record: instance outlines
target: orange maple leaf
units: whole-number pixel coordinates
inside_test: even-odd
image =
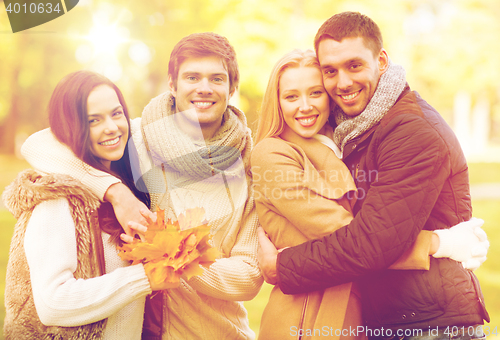
[[[220,256],[220,252],[215,248],[210,248],[203,252],[199,258],[199,262],[203,267],[208,268],[209,266],[215,262],[216,258]]]
[[[199,264],[199,259],[197,259],[189,264],[185,267],[183,273],[186,277],[188,280],[194,276],[199,276],[203,274],[203,269]]]
[[[221,253],[209,243],[211,239],[210,228],[203,219],[205,212],[203,208],[188,209],[184,214],[180,214],[178,221],[174,222],[169,220],[165,221],[163,209],[158,211],[156,222],[149,223],[144,242],[137,240],[118,248],[120,257],[124,260],[130,261],[134,264],[143,262],[148,277],[156,283],[165,283],[166,289],[179,287],[180,279],[184,274],[186,280],[203,274],[203,268],[208,268]]]

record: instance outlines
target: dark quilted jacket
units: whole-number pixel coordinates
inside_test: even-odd
[[[467,164],[457,139],[442,117],[415,92],[410,91],[407,87],[391,110],[387,114],[378,126],[348,144],[344,151],[344,160],[355,178],[359,197],[354,209],[355,218],[349,225],[322,239],[310,241],[299,246],[282,251],[278,258],[278,285],[284,293],[291,294],[308,292],[351,281],[358,281],[362,292],[363,314],[366,326],[374,329],[427,328],[437,326],[482,324],[484,319],[489,320],[477,279],[473,273],[464,269],[461,264],[449,259],[431,259],[430,271],[396,270],[384,270],[391,264],[414,242],[420,230],[431,230],[445,228],[470,219],[472,210],[469,189]]]

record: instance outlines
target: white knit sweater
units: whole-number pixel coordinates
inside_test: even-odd
[[[121,182],[119,179],[107,173],[96,170],[75,156],[75,154],[66,146],[60,143],[52,134],[49,129],[44,129],[30,136],[20,149],[23,156],[30,164],[35,169],[48,173],[68,174],[82,182],[84,186],[91,188],[94,193],[102,202],[107,189],[113,184]]]
[[[35,307],[43,324],[68,327],[92,323],[105,318],[108,319],[104,333],[104,340],[141,339],[145,297],[152,292],[142,264],[130,266],[119,258],[116,247],[108,241],[110,235],[103,233],[104,254],[106,266],[106,274],[97,278],[76,280],[73,275],[77,265],[77,255],[75,233],[75,225],[66,199],[55,199],[40,203],[35,208],[27,226],[24,243],[25,252],[29,267]]]
[[[188,282],[181,280],[181,288],[169,290],[169,298],[165,298],[165,323],[163,339],[172,339],[185,340],[189,339],[224,340],[252,339],[256,336],[249,326],[247,313],[241,301],[250,300],[257,294],[263,281],[256,260],[256,254],[258,243],[255,227],[258,217],[253,208],[251,212],[245,211],[246,218],[240,221],[240,227],[225,236],[234,242],[232,249],[224,258],[218,259],[202,276],[193,278]],[[30,164],[39,170],[64,173],[78,179],[99,197],[103,197],[108,187],[113,183],[109,176],[96,170],[82,171],[80,167],[74,165],[79,162],[67,147],[57,142],[48,128],[31,136],[22,147],[22,154]],[[140,130],[140,117],[131,122],[132,137],[138,152],[141,170],[143,174],[149,171],[158,172],[155,178],[164,178],[159,169],[152,167]],[[49,151],[43,145],[51,145]],[[54,164],[60,165],[59,171]],[[191,207],[187,203],[186,208]]]

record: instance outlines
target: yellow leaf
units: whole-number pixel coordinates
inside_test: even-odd
[[[135,256],[131,255],[133,254],[129,252],[120,252],[119,254],[120,258],[124,261],[132,261],[132,264],[136,264],[141,262],[141,261],[136,259]]]
[[[167,273],[168,275],[167,268],[169,267],[165,266],[165,265],[163,261],[158,261],[160,262],[149,262],[144,265],[145,272],[149,274],[148,277],[157,284],[164,282],[167,278]]]
[[[186,210],[185,214],[179,214],[178,219],[179,224],[181,228],[181,230],[185,230],[193,228],[202,225],[205,214],[205,212],[204,208],[193,208],[195,209],[190,209]]]
[[[183,241],[181,235],[177,232],[164,229],[163,231],[157,232],[153,240],[153,244],[156,244],[162,251],[161,256],[174,256],[179,250],[180,243]]]
[[[176,270],[181,268],[193,261],[197,259],[200,255],[198,251],[194,250],[195,251],[189,252],[181,253],[181,255],[173,261],[173,266]]]
[[[158,286],[167,289],[179,287],[181,274],[189,278],[203,273],[203,266],[208,268],[220,254],[218,250],[212,247],[209,243],[211,238],[209,226],[202,221],[205,214],[203,208],[196,208],[179,215],[179,221],[173,222],[164,219],[164,210],[159,210],[157,214],[157,221],[149,225],[144,242],[136,241],[118,248],[122,259],[138,263],[142,262],[150,280]],[[189,228],[181,231],[180,225]]]
[[[196,246],[197,242],[197,238],[195,234],[196,233],[192,233],[185,239],[184,244],[185,248],[189,250],[194,248]]]
[[[164,210],[161,210],[161,209],[157,211],[157,218],[156,222],[149,226],[161,230],[165,229]]]
[[[200,253],[203,253],[209,249],[212,248],[210,244],[209,243],[210,238],[211,240],[211,235],[207,234],[205,234],[200,240],[198,244],[197,248]]]
[[[174,271],[172,267],[167,267],[167,277],[165,281],[166,285],[165,289],[176,288],[180,285],[180,274]]]
[[[200,266],[198,262],[199,261],[194,261],[186,266],[183,271],[184,276],[185,275],[188,280],[194,276],[198,276],[203,274],[204,270]]]
[[[200,256],[199,260],[201,265],[207,268],[212,264],[215,262],[216,258],[218,258],[219,257],[221,253],[215,248],[210,248]]]
[[[130,253],[137,259],[139,260],[148,262],[163,256],[164,252],[160,244],[139,243]]]

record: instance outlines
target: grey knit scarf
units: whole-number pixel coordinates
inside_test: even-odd
[[[345,145],[350,141],[367,131],[380,122],[385,115],[394,104],[406,86],[405,70],[402,66],[392,63],[389,58],[389,66],[385,73],[381,76],[376,90],[373,96],[363,112],[355,117],[347,116],[337,104],[332,112],[337,126],[335,129],[333,139],[343,155]]]
[[[245,168],[248,168],[250,153],[252,146],[251,135],[247,126],[245,115],[235,107],[229,106],[223,115],[222,125],[211,139],[197,143],[182,131],[178,127],[173,117],[175,110],[175,98],[169,93],[164,93],[151,100],[144,110],[141,123],[143,136],[155,165],[165,167],[170,171],[180,173],[184,179],[185,183],[174,183],[178,186],[182,186],[222,173],[229,176],[233,167],[241,155]]]

